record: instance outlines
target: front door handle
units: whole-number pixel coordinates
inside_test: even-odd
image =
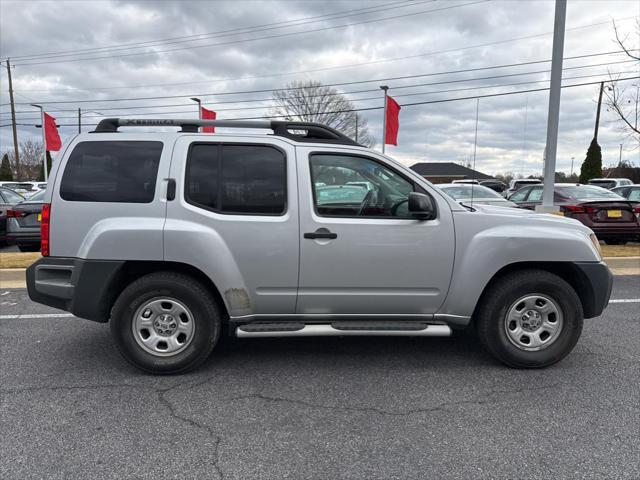
[[[310,232],[304,233],[304,239],[336,239],[338,234],[330,232],[327,228],[319,228],[314,232]]]

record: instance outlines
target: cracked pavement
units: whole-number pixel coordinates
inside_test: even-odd
[[[120,357],[112,343],[107,326],[72,318],[0,319],[0,479],[55,478],[111,478],[340,479],[503,478],[640,478],[640,304],[612,304],[602,317],[586,321],[583,335],[574,352],[560,364],[545,370],[511,370],[498,364],[478,346],[472,335],[463,333],[450,338],[322,338],[247,340],[225,338],[202,368],[184,376],[154,377],[136,371]],[[3,315],[56,312],[28,301],[25,290],[10,290]],[[640,291],[640,276],[615,277],[613,298],[637,298]]]

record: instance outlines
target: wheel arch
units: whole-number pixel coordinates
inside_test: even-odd
[[[529,270],[542,270],[556,275],[566,281],[573,289],[580,300],[585,318],[591,318],[597,315],[597,306],[594,298],[592,285],[584,272],[574,262],[517,262],[506,265],[496,272],[486,284],[479,298],[473,313],[472,323],[477,316],[477,311],[482,305],[486,294],[497,281],[507,275],[518,271]]]
[[[201,283],[211,292],[223,313],[225,320],[228,316],[228,309],[218,288],[209,276],[196,267],[192,265],[184,263],[167,261],[125,261],[103,291],[101,303],[103,306],[101,314],[103,323],[109,320],[111,310],[115,302],[124,289],[134,281],[146,275],[162,271],[182,273],[195,279]]]

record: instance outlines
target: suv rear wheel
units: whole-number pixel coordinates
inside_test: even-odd
[[[221,327],[221,315],[216,301],[208,290],[200,283],[187,275],[171,272],[159,272],[144,276],[128,285],[117,299],[112,310],[111,321],[111,331],[118,348],[126,359],[135,366],[149,373],[162,374],[183,373],[198,366],[207,359],[218,340]]]
[[[519,368],[539,368],[549,366],[559,361],[571,352],[580,337],[583,324],[583,314],[581,302],[573,288],[561,278],[549,272],[538,270],[528,270],[511,273],[501,278],[491,285],[484,296],[477,315],[477,329],[480,340],[493,355],[508,366]]]

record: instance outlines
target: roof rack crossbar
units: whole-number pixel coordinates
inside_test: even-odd
[[[267,129],[273,131],[273,135],[286,138],[300,142],[329,143],[361,146],[361,145],[337,130],[322,124],[311,122],[303,122],[272,120],[212,120],[190,119],[138,119],[108,118],[100,121],[93,133],[111,133],[118,132],[119,127],[180,127],[182,132],[197,133],[200,127],[216,127],[250,129]]]

